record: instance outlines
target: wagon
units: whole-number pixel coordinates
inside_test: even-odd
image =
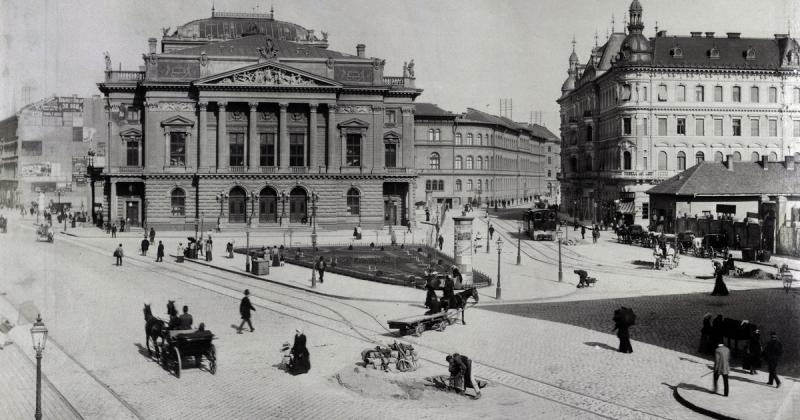
[[[49,242],[53,242],[54,238],[53,232],[49,225],[45,224],[41,224],[37,227],[36,236],[37,241],[41,240]]]
[[[448,325],[453,324],[462,310],[461,309],[438,312],[440,313],[430,315],[414,316],[393,320],[387,320],[389,328],[399,330],[397,334],[400,335],[413,334],[418,337],[427,329],[435,329],[439,331],[444,331]]]
[[[173,331],[164,331],[164,338],[161,349],[159,362],[167,369],[175,372],[175,376],[179,378],[185,362],[189,358],[193,358],[196,366],[201,367],[203,356],[207,359],[209,372],[215,374],[217,369],[216,350],[212,340],[216,337],[209,331],[198,331],[194,330],[184,331]]]

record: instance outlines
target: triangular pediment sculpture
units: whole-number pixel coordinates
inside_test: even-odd
[[[342,85],[333,80],[277,63],[272,62],[268,63],[261,63],[204,78],[196,81],[194,85],[203,86],[282,86],[313,87],[336,87]]]
[[[179,115],[180,116],[175,116],[162,121],[161,124],[163,126],[193,126],[195,122],[187,118]]]

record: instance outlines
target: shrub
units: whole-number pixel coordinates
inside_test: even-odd
[[[370,248],[374,248],[375,247],[375,243],[373,242],[370,243]]]
[[[382,251],[386,250],[385,249],[384,246],[381,246],[380,249]]]
[[[348,247],[348,250],[353,250],[353,246],[351,243]]]

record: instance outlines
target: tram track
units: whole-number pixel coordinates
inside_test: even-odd
[[[259,285],[255,279],[249,280],[245,277],[241,279],[207,272],[190,266],[156,265],[140,256],[125,257],[129,263],[156,275],[163,275],[170,278],[236,301],[240,298],[241,288],[250,288],[254,305],[280,315],[301,321],[335,333],[373,345],[382,343],[386,336],[395,336],[377,317],[358,307],[335,298],[317,295],[310,297],[297,296],[304,291],[285,292],[286,286],[266,283]],[[542,380],[519,374],[475,358],[477,375],[499,385],[535,397],[543,399],[604,418],[666,418],[658,415],[599,398]],[[411,344],[421,350],[436,353],[436,357],[420,357],[424,361],[446,368],[442,361],[447,352],[408,337],[395,337],[395,340]],[[339,305],[355,310],[366,317],[366,325],[349,320],[342,312],[331,304]],[[61,238],[68,242],[105,256],[107,253],[105,249],[75,240]],[[313,306],[308,308],[279,300],[259,296],[263,294],[279,295],[286,299],[293,299]],[[315,311],[315,307],[330,312],[333,316]],[[339,324],[347,328],[335,328],[325,323]],[[381,327],[376,330],[374,323]]]

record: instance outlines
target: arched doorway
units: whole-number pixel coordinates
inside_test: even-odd
[[[277,223],[277,193],[272,187],[266,187],[261,190],[259,197],[259,223]]]
[[[246,193],[243,188],[237,186],[232,189],[229,194],[229,223],[246,223]]]
[[[300,187],[295,187],[290,194],[290,223],[301,223],[303,219],[307,214],[307,195],[304,189]]]

